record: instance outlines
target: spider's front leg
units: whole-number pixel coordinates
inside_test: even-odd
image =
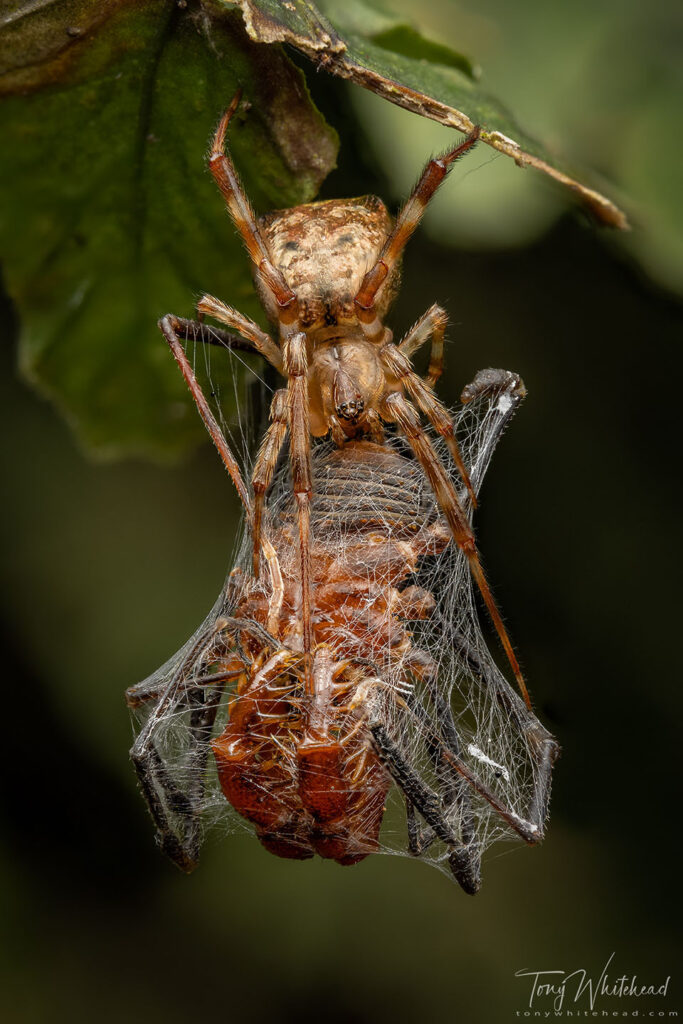
[[[373,343],[382,340],[384,328],[378,315],[377,304],[384,286],[398,265],[407,242],[417,227],[429,202],[455,162],[476,144],[481,131],[476,125],[463,142],[442,156],[429,161],[414,189],[398,216],[394,228],[387,238],[376,262],[366,273],[354,301],[357,317],[366,338]]]
[[[265,332],[252,320],[213,296],[204,295],[196,306],[199,316],[208,315],[234,329],[243,337],[248,340],[249,346],[256,351],[281,373],[283,372],[282,353],[270,336]]]

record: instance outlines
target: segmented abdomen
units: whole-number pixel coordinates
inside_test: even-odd
[[[270,535],[282,578],[281,589],[273,579],[272,567],[263,566],[260,581],[239,574],[233,579],[240,592],[235,618],[259,623],[275,636],[272,646],[246,632],[240,640],[246,656],[245,672],[231,705],[227,729],[212,745],[224,794],[238,812],[255,825],[258,836],[271,853],[301,859],[316,853],[349,865],[376,851],[389,779],[372,747],[365,726],[374,700],[399,698],[409,687],[410,674],[424,670],[425,656],[413,646],[409,623],[428,617],[434,606],[433,594],[410,582],[422,557],[440,553],[449,542],[449,533],[440,520],[434,500],[418,466],[394,447],[360,440],[334,450],[322,445],[314,454],[311,541],[314,653],[308,692],[302,656],[300,567],[297,520],[291,498],[270,502]]]

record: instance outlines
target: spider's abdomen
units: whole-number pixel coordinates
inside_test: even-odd
[[[334,450],[323,445],[314,461],[314,490],[311,545],[314,649],[312,694],[306,690],[301,652],[301,595],[295,508],[287,500],[271,521],[271,535],[283,576],[284,590],[277,628],[281,651],[269,659],[252,637],[242,640],[254,660],[231,708],[227,729],[212,743],[223,792],[235,809],[254,825],[263,845],[279,856],[302,859],[315,854],[351,865],[377,850],[385,800],[391,782],[369,741],[364,727],[377,693],[379,674],[389,687],[405,688],[406,669],[421,656],[413,648],[409,623],[429,617],[435,604],[431,593],[409,583],[423,555],[439,553],[449,541],[419,467],[390,446],[361,441]],[[267,624],[271,609],[266,590],[247,578],[236,618]]]
[[[433,495],[425,485],[424,475],[416,462],[404,457],[391,447],[366,441],[358,441],[336,448],[314,462],[314,491],[312,499],[312,521],[316,534],[321,538],[329,537],[340,531],[362,534],[375,528],[386,537],[404,537],[412,535],[438,517]]]
[[[304,330],[312,330],[355,321],[354,298],[367,271],[377,259],[392,226],[392,220],[382,201],[372,195],[355,199],[324,201],[270,213],[259,219],[259,227],[274,263],[282,272],[287,283],[298,296],[300,311],[299,322]],[[380,317],[384,315],[394,297],[398,283],[397,271],[385,285],[378,308]],[[270,295],[262,291],[261,297],[269,316],[276,321],[277,313]]]

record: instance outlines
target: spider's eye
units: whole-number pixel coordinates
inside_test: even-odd
[[[344,402],[337,406],[337,412],[340,417],[346,420],[352,421],[358,418],[364,410],[364,400],[359,395],[356,399]]]

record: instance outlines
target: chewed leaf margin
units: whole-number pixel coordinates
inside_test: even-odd
[[[401,24],[358,0],[321,0],[319,9],[307,0],[214,0],[220,7],[236,6],[241,9],[247,31],[253,40],[264,43],[287,43],[295,47],[324,70],[351,81],[408,110],[465,133],[480,125],[482,142],[514,160],[518,166],[535,168],[569,189],[602,224],[623,230],[629,227],[626,215],[614,202],[562,168],[543,148],[520,128],[505,107],[481,89],[467,59],[451,51],[451,59],[437,52],[441,47],[433,43],[431,52],[416,42],[420,38],[410,26],[398,38],[395,50],[390,49],[392,34]]]

